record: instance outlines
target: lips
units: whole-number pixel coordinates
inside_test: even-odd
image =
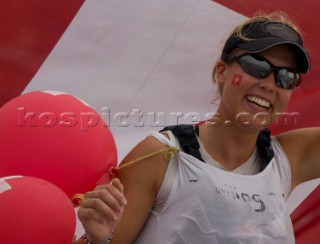
[[[248,96],[246,96],[247,101],[248,101],[255,104],[256,105],[261,107],[265,109],[270,109],[272,106],[270,102],[269,101],[256,96],[250,95]]]

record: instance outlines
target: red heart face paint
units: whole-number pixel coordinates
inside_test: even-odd
[[[239,86],[241,83],[243,76],[239,74],[235,74],[232,81],[232,84],[235,85]]]

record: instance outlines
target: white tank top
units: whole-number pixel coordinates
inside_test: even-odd
[[[293,229],[289,213],[286,207],[285,200],[288,196],[290,191],[291,173],[289,161],[276,139],[272,138],[271,143],[275,156],[263,171],[254,175],[242,175],[226,171],[205,163],[184,152],[179,152],[177,156],[170,161],[165,178],[157,197],[157,201],[135,243],[149,244],[194,243],[226,244],[237,243],[267,244],[284,243],[293,244],[294,240]],[[151,134],[168,146],[179,146],[178,141],[171,141],[161,134],[156,132]]]

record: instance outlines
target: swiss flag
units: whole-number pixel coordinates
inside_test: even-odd
[[[232,81],[232,84],[239,86],[241,83],[243,76],[239,74],[235,74]]]

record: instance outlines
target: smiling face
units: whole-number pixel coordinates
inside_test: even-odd
[[[240,65],[234,61],[228,64],[222,61],[219,61],[216,67],[216,73],[217,81],[221,91],[221,101],[218,110],[218,112],[224,120],[230,120],[241,126],[246,126],[250,128],[257,128],[260,130],[264,127],[268,126],[278,113],[280,113],[284,111],[290,99],[293,90],[280,88],[275,82],[275,76],[273,71],[269,76],[262,79],[257,79],[243,71]],[[289,47],[284,45],[279,45],[268,49],[260,53],[259,54],[275,66],[282,67],[289,67],[296,68],[295,55]],[[245,53],[243,50],[237,50],[234,55]]]

